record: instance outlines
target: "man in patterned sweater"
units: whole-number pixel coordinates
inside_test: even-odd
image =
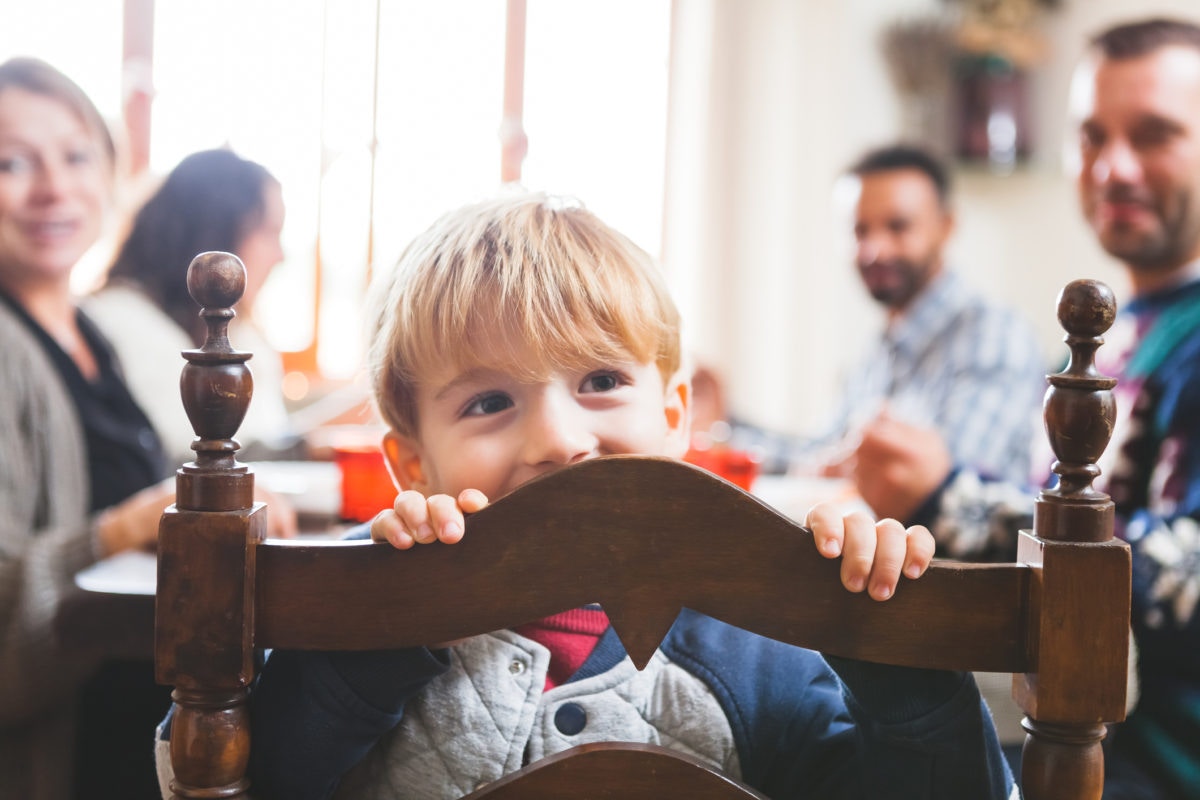
[[[1096,485],[1110,493],[1116,506],[1116,534],[1131,545],[1133,556],[1132,627],[1139,654],[1140,701],[1127,722],[1115,728],[1108,740],[1106,798],[1200,798],[1200,613],[1200,378],[1200,26],[1158,19],[1120,25],[1095,37],[1080,69],[1072,102],[1079,124],[1080,167],[1078,185],[1082,210],[1104,249],[1123,263],[1133,290],[1097,359],[1103,373],[1117,377],[1117,424]],[[1030,511],[1032,496],[1009,485],[991,483],[956,465],[935,433],[891,422],[866,431],[858,460],[863,496],[879,515],[928,523],[945,550],[963,558],[1012,542],[1013,520]]]

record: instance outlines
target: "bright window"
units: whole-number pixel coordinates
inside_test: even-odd
[[[390,267],[406,243],[440,213],[498,189],[507,3],[502,0],[161,0],[155,4],[150,170],[163,175],[190,151],[227,145],[270,169],[283,183],[287,213],[283,242],[287,256],[265,287],[256,313],[276,347],[288,351],[309,349],[317,319],[319,369],[330,378],[350,378],[361,365],[361,302],[371,264]],[[521,182],[532,188],[575,195],[657,257],[661,239],[670,0],[526,0],[524,126],[530,142]],[[45,0],[8,7],[0,31],[0,55],[23,53],[41,56],[76,78],[114,121],[121,113],[122,0]]]
[[[104,114],[115,121],[121,113],[122,45],[122,0],[41,0],[37,2],[20,2],[10,0],[3,5],[0,26],[0,61],[15,56],[34,56],[51,63],[81,85]]]

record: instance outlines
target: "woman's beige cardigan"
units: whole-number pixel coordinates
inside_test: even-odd
[[[65,654],[55,642],[53,620],[62,597],[72,587],[73,574],[96,559],[94,520],[88,516],[89,494],[85,442],[75,408],[55,369],[35,339],[6,304],[0,303],[0,800],[64,800],[70,793],[75,690],[95,664],[96,655]],[[120,787],[97,787],[97,791],[117,791]],[[152,732],[147,735],[147,748],[152,746]]]

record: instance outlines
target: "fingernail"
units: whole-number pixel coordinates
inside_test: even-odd
[[[415,539],[419,542],[424,543],[432,541],[435,537],[435,535],[431,527],[427,524],[423,524],[418,527]]]
[[[847,589],[852,592],[861,592],[864,586],[864,580],[860,577],[852,577],[847,579],[846,584]]]
[[[461,535],[464,529],[456,522],[448,522],[443,528],[443,540],[453,539]]]
[[[920,566],[916,564],[911,564],[905,570],[905,575],[912,579],[916,579],[921,575]]]
[[[879,600],[887,600],[891,595],[892,591],[890,587],[884,586],[880,586],[875,589],[874,594]]]
[[[836,540],[830,539],[825,542],[822,546],[822,551],[829,556],[837,556],[839,553],[839,545]]]

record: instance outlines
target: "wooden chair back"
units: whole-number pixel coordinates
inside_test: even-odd
[[[1064,372],[1050,377],[1045,414],[1061,486],[1039,497],[1033,531],[1022,532],[1017,562],[1000,564],[937,563],[883,604],[842,589],[838,563],[819,557],[807,530],[745,492],[695,467],[662,458],[614,457],[589,461],[531,482],[468,519],[468,534],[460,545],[399,551],[370,541],[303,543],[265,539],[265,507],[253,502],[253,473],[236,461],[234,436],[250,397],[247,354],[233,350],[224,331],[244,285],[240,262],[224,254],[203,254],[194,262],[187,281],[211,330],[204,348],[189,352],[180,387],[196,434],[196,460],[179,469],[177,503],[162,517],[156,607],[157,680],[174,686],[178,706],[170,745],[177,797],[243,797],[250,742],[246,706],[258,648],[343,649],[391,648],[452,640],[514,626],[590,602],[601,602],[635,665],[644,666],[684,606],[765,636],[836,655],[906,666],[1013,673],[1013,696],[1026,713],[1023,792],[1028,800],[1098,800],[1102,790],[1104,724],[1124,717],[1131,565],[1127,545],[1112,539],[1112,503],[1090,485],[1113,423],[1112,380],[1096,374],[1092,357],[1115,313],[1111,293],[1101,285],[1079,281],[1065,289],[1059,305],[1073,359]],[[586,786],[597,797],[760,797],[697,761],[650,745],[588,745],[541,761],[472,795],[496,798],[560,797]]]

